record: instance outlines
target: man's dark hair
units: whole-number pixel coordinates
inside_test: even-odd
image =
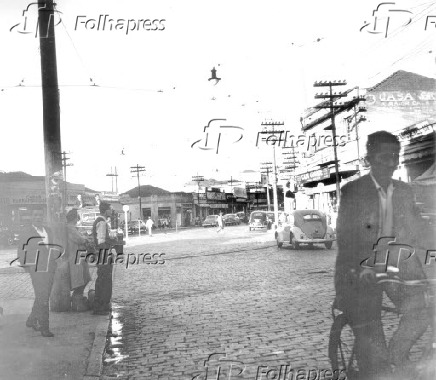
[[[74,208],[67,213],[66,218],[67,222],[77,222],[78,220],[78,214],[77,209]]]
[[[103,201],[103,202],[100,203],[99,208],[100,214],[103,215],[105,214],[108,209],[109,211],[111,207],[109,203]]]
[[[366,144],[367,153],[367,157],[370,158],[374,156],[375,154],[380,152],[379,148],[382,143],[388,143],[397,144],[399,151],[400,149],[400,142],[396,136],[386,131],[378,131],[369,135]]]

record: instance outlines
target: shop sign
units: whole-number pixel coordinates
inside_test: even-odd
[[[115,202],[119,202],[120,197],[119,196],[117,193],[113,192],[104,192],[104,191],[99,193],[100,195],[100,199],[103,201],[109,202],[110,203]]]
[[[221,192],[215,192],[207,191],[207,200],[221,201],[225,201],[226,199],[226,194]]]
[[[215,209],[219,209],[224,208],[224,209],[228,207],[228,205],[226,204],[210,204],[210,208]]]
[[[381,92],[374,92],[366,94],[366,100],[365,102],[367,106],[392,107],[405,107],[428,106],[433,106],[436,102],[436,92],[424,91],[415,91],[411,92],[401,91],[385,91]]]
[[[35,204],[46,204],[46,199],[45,195],[39,194],[28,194],[30,195],[4,197],[0,198],[0,204],[16,204],[20,205]]]
[[[234,196],[238,198],[247,198],[247,193],[245,188],[241,187],[234,187],[233,192]]]
[[[402,140],[409,140],[414,137],[425,135],[426,135],[433,132],[433,124],[426,122],[422,123],[413,125],[403,129],[398,135],[399,139]]]
[[[296,175],[297,182],[300,183],[304,183],[318,181],[325,179],[330,178],[330,172],[329,168],[324,168],[302,174],[297,176]]]

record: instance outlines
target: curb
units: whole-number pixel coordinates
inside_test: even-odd
[[[84,377],[82,378],[85,380],[97,380],[100,378],[103,366],[103,355],[105,350],[107,333],[111,319],[111,315],[108,317],[101,318],[98,323],[95,331],[95,335],[93,344],[89,355],[87,361],[88,362]]]

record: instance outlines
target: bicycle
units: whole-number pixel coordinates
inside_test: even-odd
[[[333,323],[330,331],[328,353],[332,369],[336,375],[335,380],[341,379],[340,374],[346,374],[346,379],[355,380],[367,380],[360,376],[354,348],[355,338],[347,314],[337,309],[336,300],[332,305],[332,311]],[[425,292],[426,304],[425,309],[429,314],[431,319],[429,328],[422,336],[426,335],[430,327],[431,339],[422,350],[417,349],[415,344],[414,349],[409,350],[409,357],[414,363],[419,376],[413,379],[431,380],[436,378],[436,368],[434,364],[436,357],[436,335],[435,308],[436,304],[435,299],[435,289],[429,285],[435,280],[421,280],[405,281],[386,273],[387,274],[377,274],[378,284],[389,282],[396,283],[408,286],[425,286]],[[399,316],[401,312],[394,306],[389,306],[384,303],[382,306],[382,321],[386,321],[387,312]],[[433,369],[429,364],[433,364]]]

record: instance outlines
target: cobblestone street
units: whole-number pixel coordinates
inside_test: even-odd
[[[287,369],[326,370],[330,368],[327,355],[328,334],[331,325],[330,306],[333,299],[333,271],[336,249],[326,250],[323,246],[295,251],[286,245],[281,251],[277,248],[271,232],[249,232],[246,226],[226,228],[223,233],[217,234],[214,228],[187,231],[178,235],[153,237],[141,245],[126,248],[125,253],[165,253],[165,263],[132,265],[127,269],[121,265],[116,266],[113,301],[116,310],[112,324],[113,336],[105,358],[104,378],[206,379],[205,361],[213,354],[209,361],[209,378],[213,376],[219,358],[234,362],[233,378],[255,379],[260,366],[269,366],[261,369],[264,379],[279,379],[272,369],[287,365]],[[222,361],[221,372],[226,370]]]

